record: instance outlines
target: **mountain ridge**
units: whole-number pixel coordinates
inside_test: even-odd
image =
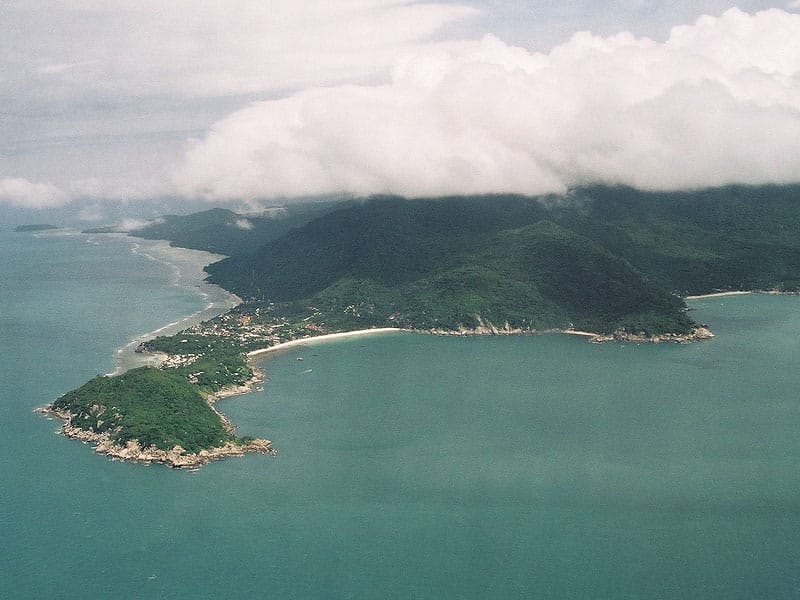
[[[208,280],[245,298],[244,312],[272,304],[288,314],[302,312],[302,306],[313,306],[323,314],[313,319],[318,325],[342,328],[400,326],[415,329],[470,329],[485,321],[530,330],[574,327],[607,334],[620,329],[648,335],[689,332],[694,326],[680,297],[729,290],[756,289],[797,290],[800,286],[800,244],[791,233],[800,230],[800,185],[737,186],[678,192],[644,192],[625,187],[596,186],[576,189],[563,196],[530,197],[508,194],[412,199],[382,195],[358,201],[290,206],[282,217],[243,215],[218,209],[184,217],[173,217],[132,234],[168,238],[174,244],[224,252],[228,257],[207,267]],[[242,229],[235,225],[244,218],[252,227]]]

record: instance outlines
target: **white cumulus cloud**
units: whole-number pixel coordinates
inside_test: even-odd
[[[595,182],[627,184],[647,189],[675,189],[726,184],[798,181],[800,173],[800,15],[776,9],[749,14],[733,8],[718,17],[703,17],[693,24],[674,28],[666,41],[658,42],[624,33],[604,38],[583,32],[545,54],[510,46],[489,35],[480,41],[440,44],[407,54],[395,63],[391,82],[381,85],[348,85],[310,89],[282,99],[255,103],[215,123],[203,139],[193,141],[174,181],[184,195],[220,200],[346,192],[359,193],[388,192],[412,195],[489,192],[547,193]]]
[[[19,207],[30,208],[45,208],[59,206],[69,201],[69,196],[53,184],[32,182],[23,178],[6,177],[0,179],[0,204],[4,203]]]

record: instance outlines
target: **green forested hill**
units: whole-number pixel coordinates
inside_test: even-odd
[[[297,206],[273,217],[246,217],[218,209],[184,217],[169,217],[136,234],[169,239],[175,244],[227,253],[230,257],[207,267],[209,279],[245,298],[246,303],[192,331],[148,341],[142,348],[175,354],[182,359],[158,369],[135,369],[117,377],[99,377],[56,400],[54,408],[69,413],[72,426],[103,434],[122,445],[131,440],[165,449],[179,445],[191,452],[220,446],[234,440],[200,394],[244,383],[253,375],[241,352],[319,333],[379,326],[395,326],[429,330],[574,328],[622,336],[680,334],[666,339],[690,339],[697,335],[681,295],[743,289],[800,290],[800,185],[753,187],[738,186],[690,192],[646,193],[624,188],[599,187],[576,190],[563,197],[484,196],[412,200],[384,197],[338,205]]]
[[[174,218],[166,228],[148,230],[149,237],[165,237],[177,244],[223,251],[231,257],[208,267],[210,280],[237,293],[255,306],[272,301],[297,314],[311,305],[321,311],[328,326],[346,327],[394,324],[422,328],[474,327],[482,322],[526,328],[573,327],[607,332],[622,327],[650,333],[687,331],[691,326],[679,296],[734,289],[799,289],[800,281],[800,185],[750,187],[738,186],[686,192],[644,192],[622,187],[594,187],[575,190],[563,197],[533,198],[505,195],[410,200],[386,196],[314,211],[295,206],[295,217],[277,226],[246,229],[218,225],[237,221],[235,213],[213,213],[217,222],[199,229],[191,218]]]
[[[800,185],[779,186],[736,186],[684,192],[645,193],[627,188],[592,188],[575,192],[570,200],[556,210],[560,223],[597,241],[613,253],[629,261],[660,285],[683,295],[698,294],[727,289],[798,289],[800,283]]]
[[[227,209],[217,208],[184,216],[170,215],[161,218],[134,232],[135,236],[147,239],[165,239],[180,247],[203,250],[226,255],[233,255],[243,253],[255,246],[280,237],[292,229],[301,226],[309,221],[346,204],[332,201],[296,205],[291,207],[274,209],[261,215],[241,215]]]
[[[193,453],[219,446],[235,438],[226,431],[219,418],[203,399],[198,390],[179,375],[153,368],[142,367],[114,377],[98,376],[77,389],[65,394],[52,404],[55,409],[72,413],[72,425],[98,433],[109,432],[113,441],[123,447],[130,440],[137,440],[143,449],[151,445],[166,451],[177,445]]]
[[[679,299],[653,284],[630,263],[605,249],[601,244],[552,220],[560,215],[538,199],[507,196],[413,200],[378,198],[325,215],[250,253],[236,256],[209,267],[210,279],[252,301],[291,302],[301,300],[322,310],[327,324],[342,327],[396,324],[418,328],[474,328],[484,321],[519,328],[577,327],[606,332],[625,327],[657,334],[666,331],[685,332],[692,326]]]
[[[213,280],[240,291],[250,298],[282,301],[302,298],[320,291],[343,277],[365,278],[380,284],[391,285],[407,283],[470,261],[475,252],[486,247],[496,232],[544,217],[543,206],[534,200],[497,198],[493,206],[477,199],[407,200],[395,198],[377,198],[329,214],[247,253],[233,257],[211,271]]]

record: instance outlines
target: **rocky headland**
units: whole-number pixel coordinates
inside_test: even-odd
[[[95,452],[116,460],[149,464],[160,464],[175,468],[194,469],[213,461],[254,452],[263,454],[276,455],[277,451],[269,440],[257,438],[247,438],[243,440],[229,441],[219,446],[203,449],[197,452],[188,452],[178,444],[167,450],[154,446],[142,447],[136,439],[122,444],[114,440],[114,431],[97,432],[78,427],[72,423],[73,416],[70,412],[56,409],[50,404],[35,411],[64,421],[59,432],[67,437],[93,445]],[[235,430],[229,419],[214,406],[215,402],[220,399],[253,391],[255,385],[263,381],[262,372],[256,371],[254,377],[244,385],[227,387],[206,398],[206,402],[217,415],[226,431],[232,434]]]

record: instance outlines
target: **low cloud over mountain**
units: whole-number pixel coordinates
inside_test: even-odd
[[[587,183],[621,183],[645,189],[691,188],[729,183],[789,182],[797,179],[800,165],[800,16],[774,9],[751,15],[733,8],[717,18],[705,16],[692,25],[676,27],[663,44],[624,33],[605,38],[581,32],[548,53],[532,53],[487,35],[481,41],[443,44],[404,57],[395,64],[389,85],[352,85],[311,89],[282,99],[255,103],[215,123],[205,138],[194,142],[175,180],[182,193],[221,200],[249,197],[291,196],[345,191],[360,194],[384,192],[412,195],[488,192],[548,193]]]
[[[688,188],[723,184],[797,181],[800,166],[800,18],[796,1],[742,0],[739,9],[724,10],[725,0],[631,2],[627,0],[570,3],[479,0],[350,0],[249,2],[131,2],[127,0],[33,0],[3,9],[5,27],[0,52],[0,206],[43,208],[79,200],[98,206],[109,200],[175,199],[257,204],[261,200],[331,193],[428,195],[485,192],[548,193],[588,183],[623,183],[646,189]]]

